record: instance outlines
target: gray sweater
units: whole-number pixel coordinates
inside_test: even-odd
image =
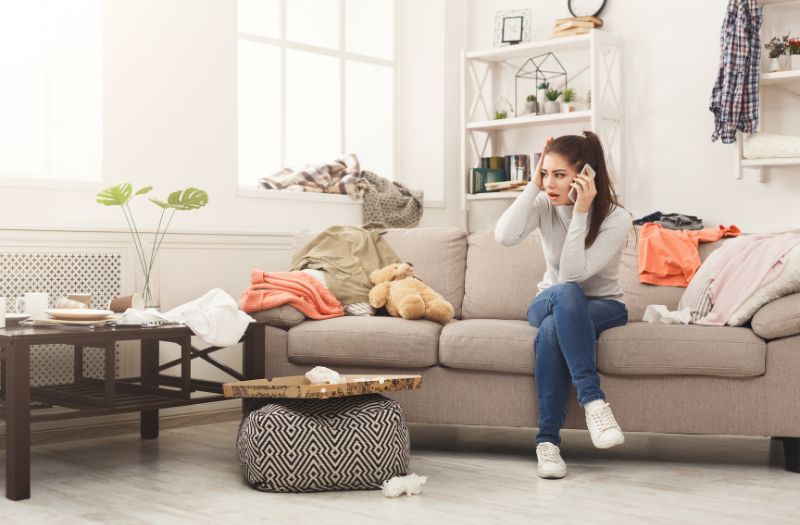
[[[542,281],[538,283],[539,293],[551,285],[566,282],[576,282],[588,297],[594,299],[617,299],[624,294],[618,280],[619,261],[632,225],[632,215],[625,209],[617,207],[604,220],[594,243],[587,249],[583,248],[589,222],[588,213],[573,213],[574,205],[555,206],[550,203],[545,192],[539,189],[534,183],[530,183],[523,192],[502,215],[496,224],[495,237],[500,244],[510,246],[519,243],[539,227],[542,247],[546,261],[546,271]]]

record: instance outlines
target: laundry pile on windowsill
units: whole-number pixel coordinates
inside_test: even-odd
[[[423,212],[423,192],[419,190],[412,190],[400,183],[387,179],[369,171],[362,171],[357,156],[351,153],[327,163],[310,166],[301,169],[285,168],[274,174],[261,178],[259,184],[263,189],[351,195],[352,199],[363,198],[363,224],[380,223],[387,227],[402,228],[411,228],[418,224]]]

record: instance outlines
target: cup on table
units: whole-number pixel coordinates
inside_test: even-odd
[[[25,313],[29,314],[31,319],[36,320],[41,320],[46,318],[45,310],[49,307],[48,305],[49,297],[47,293],[43,292],[30,292],[24,294],[24,296],[16,299],[16,310],[21,313]]]
[[[133,308],[139,310],[144,310],[144,301],[141,295],[137,293],[135,294],[113,298],[109,303],[108,309],[116,313],[124,313],[129,308]]]
[[[59,298],[55,304],[55,308],[60,309],[87,309],[87,304],[83,302],[78,301],[67,298]]]
[[[5,297],[0,297],[0,328],[5,328],[6,324],[6,312],[7,306]]]
[[[86,308],[90,307],[93,299],[93,295],[88,293],[72,293],[67,295],[67,299],[85,304]]]

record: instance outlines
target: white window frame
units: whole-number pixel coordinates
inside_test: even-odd
[[[270,45],[280,48],[281,69],[281,155],[279,168],[285,166],[286,150],[286,61],[287,49],[296,50],[325,56],[338,58],[340,74],[340,152],[346,152],[346,66],[347,60],[390,67],[393,73],[394,85],[394,95],[392,101],[392,121],[390,126],[392,150],[392,178],[395,178],[397,163],[396,153],[397,149],[397,69],[396,64],[398,31],[398,2],[403,0],[394,0],[392,16],[393,33],[393,56],[391,60],[363,55],[346,51],[345,14],[345,0],[334,0],[339,2],[339,49],[334,49],[295,42],[287,40],[287,4],[289,0],[280,0],[280,38],[267,37],[238,31],[238,10],[237,13],[237,42],[244,41]],[[353,203],[353,199],[346,195],[309,193],[305,192],[287,192],[263,191],[242,186],[239,176],[238,155],[238,97],[237,99],[236,138],[237,163],[236,176],[239,196],[252,197],[272,197],[279,193],[283,194],[278,198],[306,199],[310,196],[315,196],[311,200],[330,199],[334,198],[343,202]],[[237,61],[237,79],[238,77],[238,59]]]

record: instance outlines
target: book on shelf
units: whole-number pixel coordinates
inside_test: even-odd
[[[558,24],[554,27],[554,32],[577,28],[592,28],[597,27],[594,23],[590,21],[586,21],[576,20],[573,19],[568,21]]]
[[[552,33],[552,37],[556,38],[561,37],[580,35],[584,34],[588,34],[591,30],[590,28],[575,28],[573,29],[569,29]]]
[[[584,16],[582,17],[574,17],[560,18],[555,20],[555,25],[557,26],[564,23],[573,21],[576,22],[590,22],[596,27],[603,27],[603,20],[597,17],[591,16]]]
[[[489,182],[485,184],[486,191],[513,191],[518,189],[523,188],[527,185],[529,181],[502,181],[500,182]]]

